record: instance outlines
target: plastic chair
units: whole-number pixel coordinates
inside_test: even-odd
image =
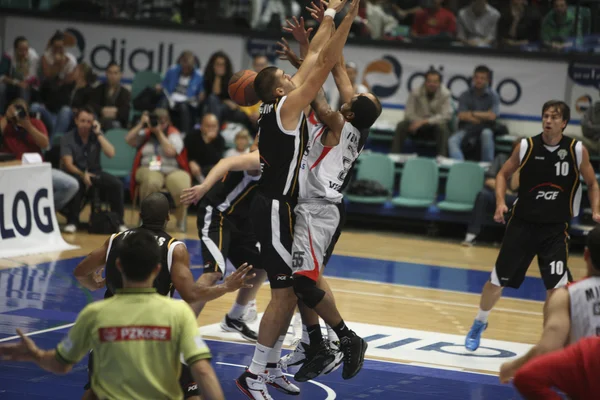
[[[480,165],[474,162],[462,162],[451,165],[446,184],[446,198],[437,205],[440,210],[456,212],[467,212],[472,211],[477,194],[483,188],[484,180],[484,170]]]
[[[101,152],[101,160],[102,170],[118,178],[125,178],[130,175],[136,153],[136,149],[132,147],[125,141],[125,137],[128,131],[125,129],[110,129],[105,134],[106,139],[115,147],[115,155],[112,159],[107,157]]]
[[[433,204],[435,201],[439,177],[439,172],[437,164],[434,159],[426,158],[414,158],[406,161],[403,169],[400,186],[400,194],[392,200],[392,204],[403,207],[414,208],[426,208]]]
[[[147,70],[145,71],[140,71],[135,74],[131,87],[131,100],[132,102],[145,88],[149,87],[153,87],[157,84],[162,83],[161,75],[153,71]],[[130,121],[135,117],[141,115],[142,112],[134,109],[132,104],[130,114]]]
[[[394,182],[394,163],[387,155],[381,154],[365,154],[361,156],[356,177],[356,180],[370,180],[379,182],[384,187],[389,190],[390,193],[393,192]],[[347,194],[344,196],[352,202],[368,204],[382,204],[386,202],[388,198],[387,196],[366,196]]]

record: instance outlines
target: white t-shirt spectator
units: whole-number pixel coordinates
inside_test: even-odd
[[[68,75],[74,71],[77,66],[77,62],[76,58],[72,54],[65,52],[64,54],[67,60],[63,68],[58,75],[59,79],[64,79]],[[54,55],[51,50],[47,50],[44,54],[44,58],[48,64],[48,65],[52,66],[55,61]]]

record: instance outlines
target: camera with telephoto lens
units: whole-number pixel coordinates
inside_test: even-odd
[[[27,113],[25,109],[22,105],[16,105],[14,106],[15,112],[14,110],[13,118],[18,121],[21,120],[25,119],[27,117]]]
[[[151,127],[149,128],[154,128],[158,126],[158,118],[156,115],[152,114],[150,115],[149,116],[149,123],[144,123],[144,127],[146,128]]]

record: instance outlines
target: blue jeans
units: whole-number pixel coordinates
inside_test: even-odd
[[[79,189],[79,183],[77,179],[70,175],[58,169],[52,169],[52,180],[54,203],[55,210],[58,211],[62,210],[77,193]]]
[[[54,133],[67,133],[73,122],[73,112],[69,106],[62,106],[58,112],[59,113],[53,113],[47,110],[47,109],[42,103],[33,103],[30,108],[31,113],[40,113],[42,120],[46,126],[50,137],[54,135]]]
[[[492,162],[494,158],[495,146],[495,140],[493,130],[486,128],[482,130],[480,138],[481,142],[481,161]],[[464,160],[464,155],[461,149],[461,144],[466,134],[465,130],[459,130],[451,136],[448,142],[448,152],[450,158],[458,160]]]

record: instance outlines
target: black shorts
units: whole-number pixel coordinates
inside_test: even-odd
[[[196,396],[200,396],[198,386],[191,374],[191,372],[188,366],[182,363],[181,375],[179,380],[181,388],[184,394],[184,399]],[[93,353],[94,352],[90,351],[88,357],[88,381],[84,387],[84,390],[91,390],[91,379],[93,368]]]
[[[258,240],[254,234],[249,220],[239,220],[224,215],[218,210],[207,204],[201,203],[198,210],[197,223],[198,230],[201,241],[201,248],[204,265],[204,273],[225,273],[227,258],[237,268],[246,262],[256,268],[261,268]]]
[[[293,286],[291,265],[292,261],[293,228],[295,221],[294,208],[295,204],[291,201],[270,199],[258,191],[254,197],[251,207],[251,217],[254,230],[260,244],[260,263],[267,273],[271,288],[285,288]]]
[[[533,259],[537,255],[540,272],[546,288],[548,290],[563,286],[572,281],[572,277],[567,265],[569,239],[567,223],[534,223],[525,221],[513,216],[506,227],[504,238],[490,281],[495,285],[505,287],[519,288],[525,278],[528,269]]]

